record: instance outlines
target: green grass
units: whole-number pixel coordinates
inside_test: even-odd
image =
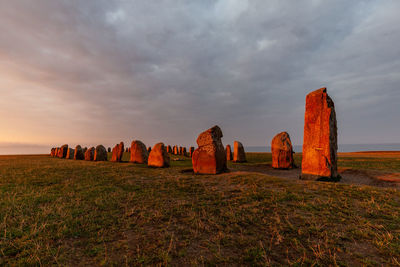
[[[129,163],[91,162],[56,159],[45,156],[1,156],[0,161],[0,265],[116,265],[250,265],[257,266],[280,265],[372,265],[398,265],[400,261],[400,193],[395,189],[305,181],[292,181],[259,174],[231,173],[216,176],[196,175],[182,171],[192,167],[189,157],[182,161],[171,161],[172,168],[156,169]],[[270,154],[248,153],[248,164],[270,163]],[[386,159],[379,166],[399,168],[399,162],[387,163],[393,159]],[[341,160],[340,165],[352,164],[356,167],[363,167],[360,161]],[[296,161],[300,162],[300,155],[296,155]],[[374,167],[375,160],[367,166]]]

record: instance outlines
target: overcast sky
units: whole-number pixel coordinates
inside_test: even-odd
[[[19,0],[15,1],[0,1],[0,142],[39,144],[53,146],[65,143],[89,145],[102,144],[108,146],[121,141],[128,143],[137,138],[151,146],[160,141],[170,144],[194,145],[198,134],[216,124],[222,128],[224,145],[238,139],[246,146],[269,145],[274,135],[282,131],[288,131],[295,145],[302,144],[305,94],[324,86],[336,104],[340,143],[387,143],[400,142],[400,0],[358,1],[343,0],[327,1],[311,0],[307,1],[223,0],[215,1],[151,0],[133,1],[101,0],[91,1],[69,0]]]

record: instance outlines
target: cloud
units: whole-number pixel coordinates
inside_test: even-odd
[[[398,60],[400,35],[398,35],[400,19],[396,13],[400,4],[395,1],[306,1],[299,2],[222,0],[218,1],[78,1],[22,0],[0,4],[0,69],[4,75],[0,79],[1,104],[0,119],[7,127],[0,136],[1,140],[9,142],[92,144],[102,143],[106,145],[140,139],[151,145],[159,141],[174,144],[193,145],[199,132],[216,124],[221,126],[225,135],[224,144],[239,139],[246,145],[267,145],[274,135],[283,130],[289,131],[295,144],[302,143],[305,94],[326,85],[336,103],[339,122],[339,143],[396,142],[399,129],[394,123],[400,112],[397,108],[400,96],[398,88],[400,64]],[[377,121],[386,132],[370,126]]]

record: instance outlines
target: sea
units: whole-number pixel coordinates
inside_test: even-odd
[[[0,143],[0,155],[10,155],[33,154],[49,154],[51,148],[46,145],[27,144],[5,143]],[[384,144],[338,144],[338,152],[348,152],[371,151],[400,151],[400,143],[388,143]],[[271,152],[270,146],[245,146],[246,152]],[[294,151],[298,153],[302,152],[302,146],[298,145],[294,145]]]
[[[338,152],[351,152],[372,151],[400,151],[400,143],[393,143],[391,144],[388,143],[384,144],[339,144],[338,147]],[[271,147],[269,146],[249,146],[245,147],[246,152],[271,152]],[[302,146],[298,145],[295,145],[293,149],[294,149],[294,151],[298,153],[302,152]]]

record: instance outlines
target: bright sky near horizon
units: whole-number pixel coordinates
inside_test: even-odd
[[[224,0],[189,1],[157,0],[135,1],[111,0],[86,1],[48,0],[0,1],[0,120],[1,124],[0,143],[21,143],[53,146],[65,144],[102,145],[108,146],[123,141],[141,140],[150,146],[162,141],[168,144],[194,145],[199,133],[217,124],[223,129],[223,144],[239,140],[247,147],[269,144],[274,135],[282,131],[288,131],[294,144],[302,144],[305,94],[324,86],[336,104],[340,143],[399,143],[400,91],[400,0],[352,1],[346,0],[328,1],[308,0],[304,1]]]

